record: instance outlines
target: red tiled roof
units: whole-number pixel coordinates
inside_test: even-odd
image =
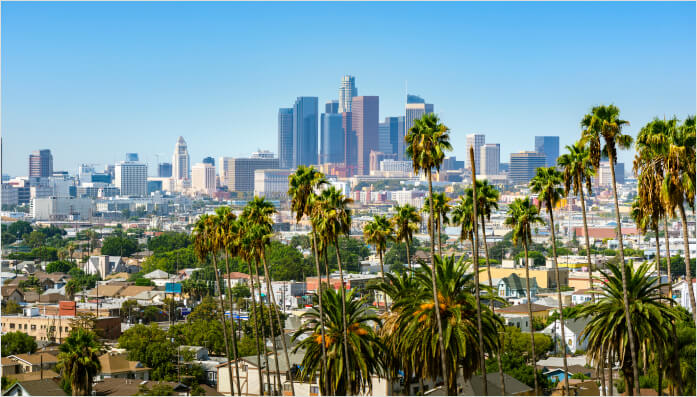
[[[588,228],[589,233],[589,237],[602,239],[609,238],[616,238],[616,233],[615,228],[600,228],[597,227],[593,228]],[[639,233],[638,229],[634,227],[622,227],[622,235],[638,235]],[[581,237],[585,236],[585,232],[583,227],[575,227],[574,230],[577,237]]]

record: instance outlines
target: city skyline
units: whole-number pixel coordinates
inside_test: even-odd
[[[523,4],[428,4],[430,16],[442,19],[444,28],[425,39],[422,32],[404,31],[394,35],[379,35],[378,30],[418,22],[423,4],[411,3],[390,8],[390,4],[313,4],[310,15],[302,15],[304,5],[273,4],[189,4],[185,3],[81,4],[62,3],[42,4],[4,3],[2,17],[3,173],[15,176],[27,174],[27,155],[37,149],[51,149],[55,170],[76,173],[80,163],[117,164],[128,152],[138,152],[150,175],[156,175],[157,163],[167,161],[177,136],[185,137],[193,163],[205,157],[246,157],[256,149],[268,149],[277,154],[278,108],[290,106],[298,96],[316,96],[320,104],[337,99],[342,75],[354,76],[361,95],[380,97],[379,120],[404,114],[407,90],[426,99],[452,131],[453,155],[464,160],[466,134],[485,134],[488,142],[501,142],[500,160],[506,161],[512,153],[534,149],[534,136],[560,135],[560,152],[578,137],[580,117],[597,103],[616,104],[631,124],[626,131],[633,135],[654,116],[684,118],[695,109],[695,73],[694,4]],[[268,10],[268,23],[283,27],[290,12],[302,20],[317,20],[317,27],[302,29],[317,43],[307,48],[284,39],[282,55],[303,48],[326,60],[319,65],[295,53],[282,68],[268,59],[278,48],[273,35],[258,34],[247,44],[234,41],[233,36],[252,29],[251,14]],[[362,33],[337,31],[331,39],[319,34],[332,23],[325,18],[339,10],[367,26]],[[590,42],[611,34],[614,40],[593,49],[613,53],[621,47],[623,56],[594,66],[585,62]],[[428,45],[440,61],[438,67],[417,59],[396,63],[416,45]],[[334,56],[323,50],[344,37],[356,38]],[[657,61],[652,47],[671,54],[672,62]],[[381,8],[395,10],[394,17],[377,19]],[[197,17],[186,29],[178,31],[181,22],[192,14]],[[622,152],[618,160],[630,164],[633,151]],[[579,29],[593,15],[593,29]],[[244,51],[242,61],[226,54]],[[465,15],[470,23],[463,27],[456,21]],[[124,22],[133,28],[129,33],[118,29]],[[649,33],[640,28],[649,20],[653,27]],[[625,19],[613,19],[614,12],[623,12]],[[509,136],[524,137],[510,144]],[[246,139],[252,129],[255,139]],[[95,31],[86,38],[84,30]]]

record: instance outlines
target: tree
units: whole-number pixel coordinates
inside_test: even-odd
[[[295,340],[307,332],[311,335],[299,342],[293,351],[306,350],[301,365],[300,378],[309,381],[319,373],[322,395],[353,395],[364,394],[372,388],[372,376],[383,374],[381,358],[383,347],[372,325],[382,323],[373,310],[366,305],[366,298],[355,299],[355,289],[344,295],[331,289],[325,289],[320,292],[324,295],[324,322],[326,329],[322,338],[320,313],[314,308],[303,314],[304,324],[294,335]],[[345,337],[343,327],[344,309],[350,325],[348,337],[348,350],[343,350],[342,345],[335,342]],[[326,369],[322,368],[322,344],[328,352],[328,361]],[[326,384],[331,385],[331,390],[325,390]],[[349,373],[349,368],[356,369]]]
[[[102,255],[129,257],[138,250],[138,245],[136,239],[121,235],[112,235],[104,239],[101,250]]]
[[[526,288],[526,293],[530,325],[533,321],[531,293],[530,292],[528,245],[532,237],[532,229],[537,224],[542,224],[543,221],[536,206],[532,202],[528,196],[523,199],[517,198],[510,206],[504,224],[513,229],[512,240],[517,245],[522,244],[525,254]],[[530,333],[532,357],[535,358],[535,350],[534,329],[530,326]],[[534,380],[536,393],[540,394],[539,385],[535,376]]]
[[[54,261],[49,263],[46,267],[46,272],[49,273],[59,272],[63,273],[67,273],[71,270],[76,267],[75,263],[69,261],[63,260],[58,261]]]
[[[17,221],[10,224],[7,228],[7,232],[14,236],[18,239],[24,239],[24,236],[30,234],[33,230],[30,223],[25,221]]]
[[[408,204],[404,204],[403,206],[395,206],[395,214],[391,219],[395,232],[396,241],[403,242],[406,250],[406,260],[401,261],[400,265],[407,263],[411,272],[413,272],[410,249],[413,241],[413,233],[418,230],[418,226],[421,221],[421,218],[416,208]],[[388,262],[387,255],[385,261],[390,264],[394,264],[392,262]],[[393,247],[399,246],[399,244],[395,244]]]
[[[385,276],[383,258],[386,248],[388,242],[394,240],[394,232],[390,223],[386,216],[380,215],[376,215],[373,220],[365,225],[363,232],[365,241],[369,244],[373,244],[379,257],[382,279],[385,280]],[[385,308],[387,311],[387,302],[385,296]]]
[[[186,233],[172,232],[164,232],[158,236],[151,238],[148,242],[148,249],[156,253],[161,253],[189,247],[191,243],[190,237]]]
[[[119,338],[118,343],[119,347],[128,350],[128,359],[134,361],[140,361],[145,366],[152,368],[151,378],[154,380],[164,380],[177,372],[174,363],[176,360],[176,350],[174,346],[167,336],[166,332],[158,327],[156,323],[148,325],[137,324],[126,330]]]
[[[34,338],[22,332],[18,331],[16,332],[9,332],[2,336],[1,346],[2,344],[2,356],[5,357],[12,355],[28,353],[34,353],[38,347]]]
[[[28,234],[28,235],[25,240],[25,241],[29,246],[33,248],[37,248],[42,247],[45,243],[46,237],[41,231],[35,230]]]
[[[292,246],[283,244],[277,241],[270,241],[266,250],[266,254],[270,275],[275,280],[302,280],[305,275],[310,275],[316,271],[304,259],[302,253]]]
[[[291,239],[289,243],[290,247],[300,247],[303,249],[310,249],[311,247],[311,238],[306,235],[294,235]]]
[[[581,143],[589,145],[590,157],[593,166],[598,170],[601,155],[606,155],[609,160],[613,191],[617,229],[617,237],[619,245],[621,263],[624,264],[624,248],[617,191],[615,171],[614,167],[617,160],[617,149],[630,149],[632,142],[632,136],[622,133],[622,128],[630,123],[619,118],[620,109],[613,105],[600,105],[592,108],[590,113],[584,116],[580,124],[583,129]],[[625,308],[625,320],[627,324],[632,362],[637,363],[636,346],[634,342],[634,334],[632,330],[631,317],[629,313],[629,303],[627,294],[626,279],[624,272],[624,266],[620,266],[624,280],[623,289]],[[634,372],[635,390],[640,391],[638,367],[634,366]],[[601,137],[606,144],[601,147]]]
[[[60,372],[62,378],[69,382],[73,396],[91,395],[93,378],[98,374],[101,369],[101,365],[98,359],[102,352],[102,345],[97,341],[97,336],[94,332],[81,328],[77,328],[72,331],[63,343],[59,347],[58,361],[57,368]]]
[[[431,205],[430,197],[433,197],[433,208],[436,215],[435,225],[438,235],[438,254],[442,256],[442,226],[450,222],[448,216],[451,207],[449,204],[450,198],[446,196],[444,192],[436,193],[431,196],[426,198],[422,212],[428,212]],[[430,222],[428,227],[431,227]]]
[[[175,395],[174,389],[170,385],[166,384],[154,384],[152,388],[149,388],[145,385],[140,385],[138,392],[136,395],[141,396],[170,396]]]
[[[414,120],[414,124],[405,137],[408,157],[412,159],[414,173],[425,172],[428,180],[429,190],[428,198],[433,196],[432,177],[432,169],[439,171],[445,156],[446,151],[452,150],[449,134],[449,128],[440,122],[439,118],[434,113],[428,113],[423,115],[421,119]],[[435,254],[435,241],[433,227],[429,226],[431,248],[432,290],[434,294],[434,301],[437,307],[439,303],[436,293]],[[442,374],[447,374],[447,363],[442,326],[440,319],[440,312],[436,311],[441,359]],[[429,203],[429,225],[433,224],[435,215],[433,205],[433,199]]]

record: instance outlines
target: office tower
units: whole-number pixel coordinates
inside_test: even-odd
[[[379,96],[358,96],[353,98],[352,107],[352,127],[355,132],[356,148],[357,159],[356,166],[356,171],[357,175],[369,175],[370,155],[370,151],[378,151]]]
[[[255,170],[274,169],[278,169],[279,159],[275,158],[270,152],[263,152],[261,153],[255,153],[251,158],[236,158],[224,157],[220,158],[219,163],[221,167],[221,183],[228,187],[229,191],[249,193],[254,191]],[[270,153],[272,157],[267,157]]]
[[[170,163],[159,163],[158,166],[158,177],[172,177],[172,164]]]
[[[318,163],[318,97],[298,97],[294,105],[293,112],[293,156],[292,169],[301,165],[310,166]]]
[[[543,153],[546,158],[546,167],[556,166],[557,159],[559,156],[559,136],[535,136],[535,151],[539,153]]]
[[[370,171],[381,171],[380,165],[382,161],[387,160],[396,160],[396,154],[389,153],[385,153],[378,151],[372,150],[370,153],[370,168],[369,166]]]
[[[177,181],[186,180],[190,180],[190,160],[186,142],[182,136],[180,136],[175,146],[172,165],[172,177]]]
[[[289,177],[292,172],[291,170],[275,169],[257,169],[254,174],[254,194],[257,196],[261,196],[283,198],[287,198],[288,185]]]
[[[136,196],[141,197],[147,195],[147,164],[136,162],[131,162],[123,161],[115,165],[115,184],[120,190],[120,194],[123,196]]]
[[[470,148],[474,148],[475,165],[476,173],[478,174],[482,174],[481,170],[480,155],[480,149],[485,143],[485,135],[481,134],[469,134],[466,138],[465,166],[466,169],[470,170],[472,169],[470,157]]]
[[[481,171],[478,173],[485,175],[498,175],[500,171],[499,172],[500,156],[500,145],[496,144],[488,143],[490,144],[485,144],[480,147],[480,157]]]
[[[544,154],[533,151],[523,151],[516,153],[511,153],[510,157],[509,172],[508,178],[511,183],[515,185],[520,184],[527,184],[535,174],[537,168],[546,166],[546,158]]]
[[[321,164],[330,163],[340,163],[344,161],[344,132],[342,126],[342,114],[332,113],[323,113],[321,116],[321,126],[320,161]]]
[[[125,160],[126,161],[134,162],[138,162],[139,160],[138,153],[126,153]]]
[[[210,163],[198,163],[192,167],[192,187],[195,191],[210,194],[216,191],[216,178],[214,165]]]
[[[447,171],[448,170],[464,170],[464,161],[460,160],[459,160],[454,156],[446,156],[443,161],[442,169]]]
[[[278,112],[278,141],[279,163],[280,168],[285,169],[289,169],[293,167],[293,108],[280,108]]]
[[[424,99],[417,96],[408,94],[405,114],[403,135],[399,140],[399,144],[403,147],[399,147],[400,159],[404,160],[407,159],[406,154],[406,149],[404,137],[414,125],[414,119],[420,119],[424,114],[433,113],[434,111],[434,105],[426,103]]]
[[[612,188],[612,175],[609,161],[601,161],[598,169],[595,176],[592,177],[592,182],[595,187],[600,188]],[[625,176],[624,167],[624,163],[619,162],[614,165],[616,184],[623,184]]]
[[[339,90],[338,111],[337,109],[337,113],[352,112],[352,98],[358,96],[357,89],[355,85],[355,77],[349,75],[345,75],[342,79],[341,86]]]
[[[399,142],[400,138],[403,139],[403,134],[401,130],[404,126],[403,121],[403,117],[386,117],[382,123],[379,123],[379,149],[381,152],[399,154]]]
[[[202,163],[207,164],[211,164],[209,165],[215,166],[215,161],[212,157],[208,156],[209,157],[205,157],[202,161]]]
[[[342,115],[342,129],[344,133],[344,160],[345,176],[351,176],[356,174],[357,162],[357,148],[355,132],[352,126],[352,112],[344,112]]]
[[[339,101],[337,100],[330,100],[332,101],[327,101],[325,104],[325,113],[329,113],[327,114],[334,113],[339,113],[338,111],[339,105]]]
[[[95,169],[93,165],[89,164],[81,164],[79,167],[78,172],[78,176],[80,183],[91,183],[92,181],[92,175],[95,174]]]
[[[41,150],[32,152],[29,156],[29,177],[48,177],[52,176],[53,172],[53,158],[50,150],[45,149]]]

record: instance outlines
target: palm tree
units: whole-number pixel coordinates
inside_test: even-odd
[[[453,149],[449,138],[449,128],[440,122],[439,118],[433,113],[423,114],[421,119],[414,120],[414,124],[405,137],[407,148],[407,154],[412,160],[414,172],[425,172],[428,180],[429,188],[429,197],[433,197],[432,176],[432,170],[439,171],[446,152]],[[435,255],[433,223],[435,214],[432,200],[429,200],[429,229],[431,248],[432,289],[435,304],[439,307],[439,299],[436,293]],[[447,373],[447,364],[442,325],[440,319],[440,312],[436,311],[442,371],[443,375]]]
[[[421,218],[416,208],[408,204],[404,204],[403,206],[395,205],[395,215],[390,219],[395,229],[396,240],[399,242],[404,242],[406,246],[407,262],[411,273],[413,270],[411,259],[410,246],[413,239],[413,233],[418,230],[419,224],[421,222]]]
[[[73,261],[73,255],[76,249],[76,245],[75,242],[71,241],[67,243],[67,250],[68,250],[71,262]]]
[[[413,364],[418,376],[443,379],[449,395],[457,395],[456,383],[458,367],[462,365],[462,373],[465,380],[470,379],[481,363],[479,336],[483,338],[485,351],[494,352],[498,345],[497,326],[501,326],[501,320],[485,307],[481,314],[482,324],[482,332],[478,332],[475,275],[463,258],[456,262],[452,256],[443,258],[436,256],[436,261],[433,266],[436,270],[436,292],[431,290],[433,283],[430,270],[422,267],[415,270],[413,287],[398,294],[392,308],[399,315],[395,327],[401,351]],[[447,370],[444,374],[439,363],[437,326],[433,323],[438,321],[439,316],[443,322],[442,326],[448,330],[444,343],[448,360]],[[441,297],[438,307],[434,302],[433,295]]]
[[[382,215],[376,215],[373,220],[367,223],[364,227],[364,236],[366,243],[374,245],[379,257],[381,270],[382,280],[385,281],[385,275],[383,261],[383,255],[386,250],[387,243],[394,240],[394,232],[390,223],[386,216]],[[385,310],[387,310],[387,297],[385,294]]]
[[[442,256],[442,225],[448,224],[449,222],[448,214],[451,208],[449,204],[450,198],[445,195],[445,193],[436,193],[429,197],[434,197],[433,198],[433,208],[436,215],[435,222],[435,227],[438,233],[438,254]],[[422,212],[428,212],[430,207],[431,201],[427,196]]]
[[[332,186],[323,191],[315,204],[312,217],[318,232],[327,241],[326,248],[330,240],[334,244],[340,276],[340,284],[341,297],[344,354],[348,358],[348,335],[346,314],[345,287],[341,257],[339,250],[339,236],[349,234],[351,226],[351,211],[348,207],[352,200],[347,198]],[[346,367],[345,372],[347,379],[346,384],[350,383],[348,376],[351,371],[350,366],[350,361],[345,361]]]
[[[296,223],[300,222],[304,216],[310,217],[312,213],[312,206],[315,200],[316,196],[314,192],[321,187],[327,184],[327,181],[323,174],[311,167],[300,165],[295,172],[289,176],[289,186],[288,195],[291,200],[291,209],[296,213]],[[319,261],[320,261],[320,256],[317,245],[317,235],[314,223],[312,223],[311,241],[315,263],[315,267],[318,279],[318,289],[322,289],[322,280]],[[324,320],[322,294],[318,293],[320,328],[322,338],[324,341]],[[322,362],[323,368],[327,369],[327,362],[326,349],[324,344],[322,344]],[[326,276],[329,284],[329,273],[327,268]],[[330,390],[327,383],[324,390]]]
[[[229,363],[231,360],[229,341],[224,316],[225,311],[221,288],[222,285],[219,279],[218,264],[217,266],[218,247],[215,242],[215,232],[217,228],[217,218],[203,213],[194,226],[193,235],[194,250],[200,261],[204,262],[209,255],[212,255],[216,284],[219,294],[220,314],[220,318],[225,344],[226,357]],[[227,365],[228,371],[230,392],[234,394],[233,386],[232,365]]]
[[[620,262],[624,264],[624,249],[617,191],[615,171],[614,167],[617,160],[617,149],[630,149],[633,140],[631,136],[623,133],[622,128],[630,123],[619,118],[620,110],[614,105],[600,105],[592,108],[590,113],[584,116],[580,124],[583,129],[581,143],[589,145],[591,162],[597,171],[599,166],[601,155],[606,155],[609,161],[613,190],[613,195],[617,227],[617,237],[619,245]],[[631,317],[629,313],[629,303],[625,288],[624,298],[626,314],[625,318],[629,332],[630,351],[632,362],[637,363],[636,346],[632,329]],[[635,389],[639,391],[639,380],[638,367],[634,366],[634,373]],[[624,278],[624,266],[620,266],[621,270]],[[601,137],[606,145],[601,145]]]
[[[566,341],[563,313],[563,303],[561,297],[561,287],[556,250],[556,237],[553,213],[553,209],[563,197],[562,178],[562,174],[553,167],[541,167],[536,169],[536,174],[530,181],[531,192],[538,194],[538,200],[540,207],[544,205],[548,211],[549,217],[549,223],[551,234],[552,253],[555,273],[561,335],[562,340]],[[566,353],[566,345],[564,345],[563,360],[565,374],[564,379],[567,396],[569,394],[568,369]]]
[[[275,314],[276,320],[282,332],[284,327],[277,309],[278,306],[271,288],[271,284],[272,280],[268,268],[265,252],[265,248],[273,232],[273,221],[271,218],[276,211],[273,205],[263,197],[255,197],[246,206],[243,213],[248,221],[247,225],[248,231],[253,238],[256,251],[260,258],[263,265],[268,296],[270,297],[271,311]],[[285,335],[281,335],[281,340],[286,361],[287,367],[291,368]],[[293,378],[289,377],[292,395],[295,395]],[[272,325],[271,329],[274,347],[276,351],[274,333]],[[274,321],[270,314],[270,323]],[[279,361],[275,360],[277,367]],[[281,384],[279,378],[279,385]]]
[[[569,153],[564,154],[558,158],[557,162],[563,171],[564,188],[565,195],[568,197],[573,190],[574,195],[579,195],[581,203],[586,251],[589,272],[588,277],[592,300],[594,300],[593,283],[592,277],[593,265],[591,258],[589,236],[584,191],[583,186],[585,185],[589,195],[592,194],[592,182],[591,178],[595,173],[590,158],[590,152],[588,148],[579,142],[574,144],[565,146]]]
[[[70,334],[59,347],[59,351],[57,368],[60,372],[62,377],[69,382],[73,396],[78,396],[91,395],[92,391],[92,384],[94,377],[98,375],[101,369],[99,357],[101,355],[102,347],[98,341],[97,336],[94,332],[83,328],[76,328]]]
[[[536,356],[535,350],[532,305],[530,289],[529,266],[528,245],[531,240],[532,234],[532,230],[536,224],[542,224],[544,223],[539,214],[538,208],[533,204],[528,196],[523,199],[517,198],[510,205],[504,224],[513,229],[512,241],[517,245],[522,244],[525,255],[526,291],[529,317],[531,344],[531,357],[534,363]],[[534,386],[536,395],[540,392],[536,376],[534,376]]]
[[[302,315],[304,325],[293,335],[296,339],[305,334],[311,334],[295,347],[294,351],[305,350],[300,377],[307,380],[313,379],[319,371],[321,394],[326,395],[333,392],[337,395],[357,395],[372,391],[372,375],[382,375],[383,369],[381,361],[384,349],[376,333],[374,324],[380,326],[381,321],[372,308],[366,306],[366,298],[354,299],[357,291],[353,290],[346,294],[340,293],[330,288],[319,291],[324,295],[325,309],[325,319],[320,321],[320,314],[314,308]],[[328,365],[326,369],[322,366],[320,345],[324,345],[328,352]],[[339,339],[347,339],[349,350],[343,350],[340,343],[333,343]],[[347,320],[349,324],[348,337],[344,338],[345,334],[342,324]],[[326,339],[321,332],[322,322],[327,327],[324,331]],[[332,389],[325,389],[325,384],[330,384]],[[355,371],[348,370],[356,367]]]
[[[669,324],[678,318],[678,312],[667,303],[672,299],[660,295],[660,288],[664,287],[656,277],[649,275],[651,264],[647,262],[643,264],[635,271],[631,262],[627,265],[608,263],[606,271],[601,271],[603,279],[598,301],[581,306],[575,317],[591,317],[580,337],[588,340],[587,355],[593,360],[600,361],[605,360],[601,353],[619,354],[621,369],[627,388],[627,396],[640,393],[634,386],[634,369],[638,365],[629,358],[629,339],[633,340],[638,344],[645,344],[653,350],[665,352],[670,341]],[[630,338],[625,319],[626,312],[625,292],[629,297],[634,336]],[[624,272],[618,268],[625,266]]]

